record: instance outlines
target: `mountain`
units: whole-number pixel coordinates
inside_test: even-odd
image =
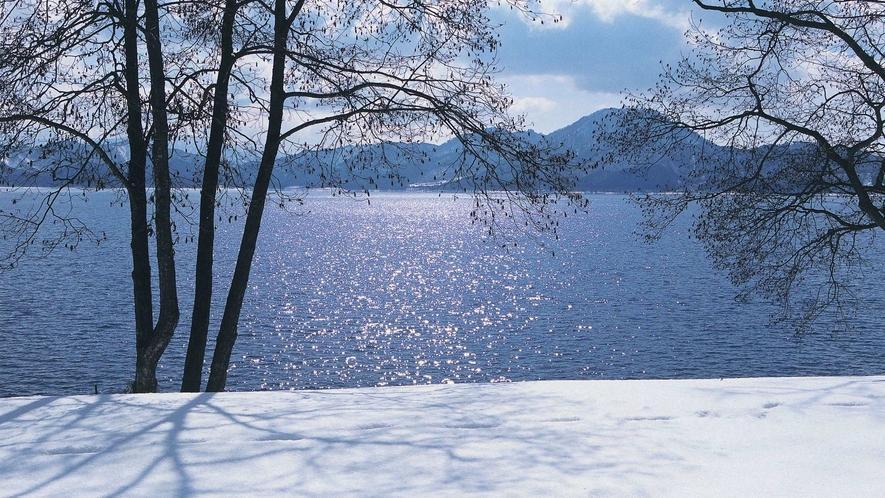
[[[586,191],[625,192],[676,190],[689,182],[689,175],[699,168],[700,151],[718,148],[693,132],[667,133],[675,139],[668,142],[665,154],[654,151],[649,154],[638,154],[634,157],[615,151],[612,146],[600,141],[600,137],[616,135],[634,123],[644,123],[646,118],[652,118],[651,123],[668,123],[660,116],[648,116],[649,111],[618,109],[603,109],[580,119],[574,123],[547,135],[547,140],[575,153],[578,160],[586,161],[595,166],[579,182],[579,187]],[[637,163],[643,163],[642,172],[638,171]]]
[[[468,179],[459,177],[457,166],[465,154],[459,140],[453,139],[439,145],[424,143],[386,143],[363,146],[349,146],[281,157],[275,171],[276,185],[283,188],[296,186],[313,188],[332,186],[362,190],[402,190],[412,188],[438,189],[453,188]],[[600,132],[613,132],[629,120],[628,110],[604,109],[545,136],[529,130],[519,137],[534,143],[541,143],[545,140],[552,146],[573,151],[576,160],[596,166],[577,178],[577,188],[587,191],[627,191],[676,189],[683,185],[690,172],[697,168],[697,151],[702,147],[714,147],[699,136],[692,136],[647,170],[644,175],[637,175],[627,160],[597,141]],[[101,163],[80,146],[72,145],[51,150],[32,150],[11,154],[0,162],[0,183],[19,186],[25,182],[39,186],[56,185],[81,168],[86,171],[76,185],[114,187],[118,182],[107,174]],[[199,187],[203,160],[199,155],[175,149],[169,161],[175,185],[179,187]],[[227,186],[250,185],[258,168],[256,162],[238,164],[235,175],[228,175],[222,183]],[[111,146],[120,162],[127,160],[125,145],[118,143]],[[54,165],[62,165],[62,175],[53,175],[46,172]],[[478,165],[471,173],[480,176],[486,171]],[[491,154],[487,159],[493,162],[497,159]]]

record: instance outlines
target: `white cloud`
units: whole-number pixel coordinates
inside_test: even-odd
[[[577,13],[583,9],[590,9],[602,22],[611,23],[623,15],[631,15],[655,20],[667,26],[683,30],[687,30],[689,26],[690,10],[683,6],[685,2],[681,2],[678,7],[671,2],[664,0],[548,0],[542,4],[542,10],[547,13],[562,17],[561,21],[554,23],[546,23],[542,25],[538,22],[533,22],[529,19],[524,19],[536,28],[563,29],[569,27]]]
[[[545,97],[521,97],[519,98],[515,98],[514,103],[510,109],[513,113],[524,114],[538,114],[548,112],[556,108],[556,102]]]
[[[612,22],[620,15],[629,14],[657,20],[669,26],[677,28],[684,29],[688,27],[688,11],[683,8],[676,10],[670,8],[655,0],[577,0],[574,5],[584,4],[590,6],[593,10],[603,21]]]

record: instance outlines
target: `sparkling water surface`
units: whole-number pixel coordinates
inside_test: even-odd
[[[563,219],[559,241],[544,236],[545,248],[527,239],[508,251],[483,238],[483,228],[470,224],[471,199],[420,193],[373,193],[370,204],[312,191],[303,207],[288,211],[273,209],[266,212],[228,379],[228,390],[298,389],[551,379],[612,379],[885,374],[885,320],[875,311],[884,305],[879,278],[863,290],[867,301],[848,332],[831,333],[834,317],[824,317],[819,333],[798,335],[790,327],[770,324],[774,308],[763,301],[735,302],[735,289],[709,265],[702,248],[677,226],[657,244],[645,244],[634,233],[641,218],[639,210],[620,195],[591,195],[591,214]],[[38,243],[16,269],[0,274],[0,396],[39,394],[80,394],[123,391],[135,368],[127,211],[113,192],[98,192],[77,201],[73,211],[96,232],[108,235],[103,243],[84,242],[73,251],[61,249],[42,259]],[[183,366],[192,300],[194,243],[184,241],[197,231],[180,218],[177,254],[182,316],[177,333],[160,365],[161,391],[177,391]],[[216,332],[242,226],[242,217],[231,211],[221,216],[216,252],[215,317],[210,335]],[[0,193],[0,209],[19,209],[11,193]]]

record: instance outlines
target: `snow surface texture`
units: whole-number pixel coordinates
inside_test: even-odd
[[[398,496],[783,497],[885,497],[885,377],[654,381],[559,381],[504,384],[445,385],[316,391],[7,398],[0,400],[0,496]]]

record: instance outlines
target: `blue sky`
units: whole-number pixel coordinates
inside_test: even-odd
[[[690,0],[546,0],[541,3],[545,11],[554,10],[564,16],[563,23],[530,23],[516,13],[504,8],[492,11],[494,20],[505,23],[499,31],[503,45],[498,52],[502,72],[498,76],[498,81],[507,85],[515,100],[513,112],[526,115],[528,126],[544,133],[549,133],[599,109],[621,105],[624,89],[641,90],[653,86],[661,71],[661,62],[674,62],[689,49],[684,36],[692,16],[705,19],[704,15],[692,11]]]

